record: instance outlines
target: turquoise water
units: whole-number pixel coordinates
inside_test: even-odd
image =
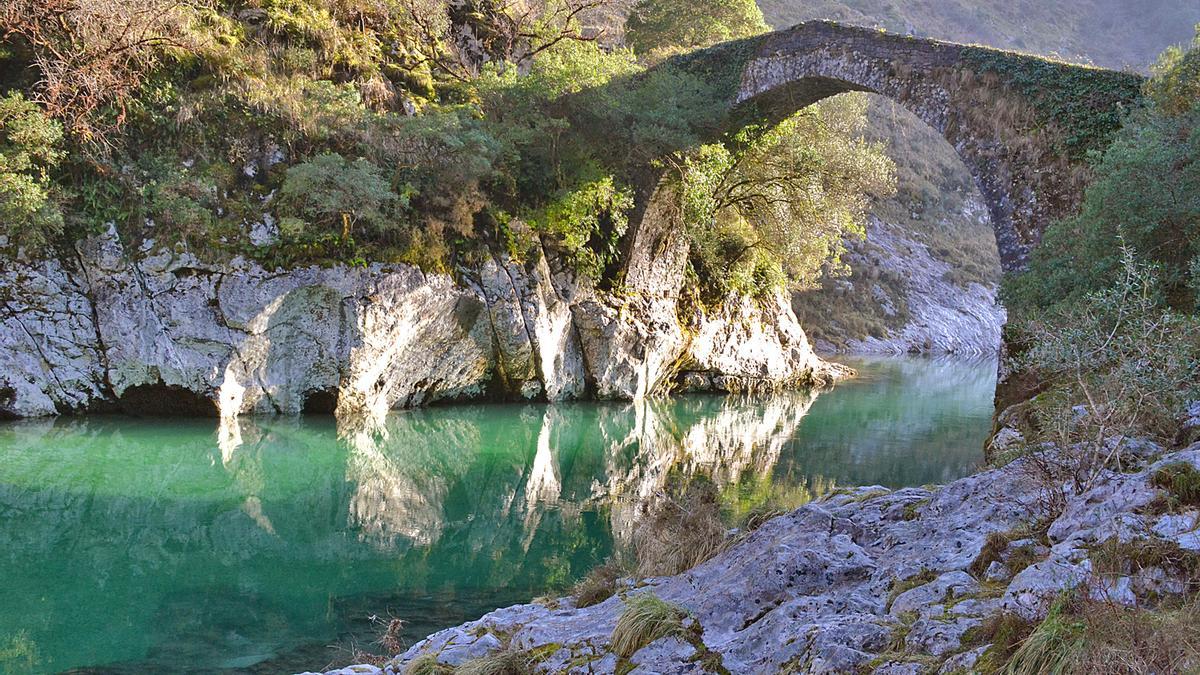
[[[770,493],[795,505],[838,486],[878,484],[895,487],[945,482],[967,474],[979,463],[992,412],[995,363],[904,359],[854,360],[862,375],[830,392],[754,398],[699,396],[643,404],[471,405],[398,413],[373,428],[340,427],[330,418],[240,420],[234,423],[94,417],[5,424],[0,434],[0,672],[289,672],[348,662],[354,645],[369,650],[376,630],[371,617],[407,620],[406,640],[565,587],[631,539],[639,499],[661,487],[671,470],[712,475],[732,503],[743,506]]]

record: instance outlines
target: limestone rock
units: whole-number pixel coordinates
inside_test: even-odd
[[[106,233],[81,241],[73,259],[32,261],[0,258],[0,417],[30,417],[89,410],[125,410],[148,414],[209,415],[337,413],[344,417],[377,417],[391,409],[488,396],[556,401],[578,398],[638,399],[672,388],[688,344],[677,310],[683,249],[668,247],[664,256],[634,252],[629,284],[638,292],[623,300],[597,291],[565,270],[553,271],[552,261],[537,249],[521,262],[500,254],[452,278],[403,265],[272,270],[240,257],[218,262],[203,261],[180,246],[161,248],[148,240],[131,253],[112,227]],[[786,306],[764,313],[735,298],[727,311],[705,322],[704,330],[721,344],[711,343],[703,389],[734,389],[734,382],[754,380],[775,387],[824,382],[836,369],[813,355],[802,330]]]

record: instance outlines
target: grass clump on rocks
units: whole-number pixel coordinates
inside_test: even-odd
[[[610,560],[605,563],[593,569],[573,587],[576,608],[584,608],[598,604],[613,596],[616,592],[618,581],[624,573],[624,568],[615,561]]]
[[[435,655],[429,654],[425,654],[415,659],[409,663],[404,672],[404,675],[452,675],[456,670],[450,665],[441,663]]]
[[[511,649],[503,649],[468,661],[452,671],[456,675],[531,675],[534,671],[532,665],[532,658],[527,652]]]
[[[634,549],[637,562],[636,572],[640,577],[669,576],[679,574],[710,559],[722,550],[726,543],[727,528],[722,517],[719,491],[710,479],[702,477],[687,479],[686,484],[668,486],[661,498],[642,506],[645,516],[634,538]]]
[[[1169,496],[1169,506],[1178,507],[1191,507],[1200,506],[1200,471],[1188,463],[1181,462],[1165,466],[1157,470],[1151,478],[1151,485],[1167,492]]]
[[[622,658],[629,658],[639,650],[659,639],[670,636],[684,637],[685,633],[683,620],[687,615],[686,611],[648,592],[637,595],[626,600],[626,607],[620,616],[612,634],[611,643],[613,651]]]
[[[1090,599],[1082,594],[1068,594],[1059,598],[1052,606],[1046,618],[1024,638],[1000,671],[1009,675],[1139,673],[1191,673],[1200,670],[1200,606],[1194,597],[1182,603],[1164,604],[1152,609],[1127,607],[1121,604]]]

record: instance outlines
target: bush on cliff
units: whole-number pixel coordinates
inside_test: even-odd
[[[1200,35],[1188,51],[1170,50],[1163,57],[1146,87],[1151,103],[1146,109],[1134,112],[1095,166],[1096,180],[1088,187],[1079,215],[1051,225],[1033,256],[1027,272],[1006,281],[1005,302],[1015,313],[1026,314],[1060,303],[1074,303],[1087,294],[1113,285],[1123,272],[1120,250],[1122,239],[1158,267],[1164,301],[1187,312],[1199,308],[1195,289],[1200,288],[1200,193],[1200,97],[1195,96],[1200,87]]]
[[[38,248],[63,230],[63,217],[60,207],[63,191],[52,181],[51,173],[58,165],[62,157],[61,143],[63,132],[59,123],[46,117],[40,108],[17,91],[0,98],[0,228],[1,232],[17,243]]]
[[[1122,247],[1122,276],[1114,287],[1090,294],[1074,305],[1059,305],[1055,310],[1027,322],[1011,333],[1016,347],[1023,353],[1016,361],[1016,368],[1036,373],[1052,386],[1033,401],[1036,436],[1025,439],[1031,448],[1028,458],[1050,484],[1060,485],[1067,480],[1078,492],[1088,489],[1104,469],[1130,466],[1125,456],[1129,439],[1148,438],[1168,445],[1176,435],[1180,416],[1188,402],[1200,398],[1200,317],[1162,307],[1160,286],[1153,268],[1138,260],[1131,248]],[[1043,452],[1038,444],[1048,441],[1056,446],[1056,452]]]

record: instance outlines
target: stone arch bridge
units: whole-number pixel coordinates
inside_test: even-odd
[[[969,168],[989,208],[1005,272],[1021,269],[1049,223],[1077,210],[1088,175],[1087,152],[1104,148],[1127,110],[1139,103],[1143,78],[1139,75],[1059,62],[995,49],[927,40],[827,22],[811,22],[751,39],[719,45],[657,67],[683,68],[719,85],[723,99],[713,102],[718,109],[701,136],[714,140],[751,122],[779,121],[816,102],[847,91],[872,92],[893,99],[942,134]],[[658,198],[662,174],[657,173],[642,190],[628,239],[628,272],[636,277],[640,267],[636,252],[679,250],[678,228],[665,227],[669,200]]]

